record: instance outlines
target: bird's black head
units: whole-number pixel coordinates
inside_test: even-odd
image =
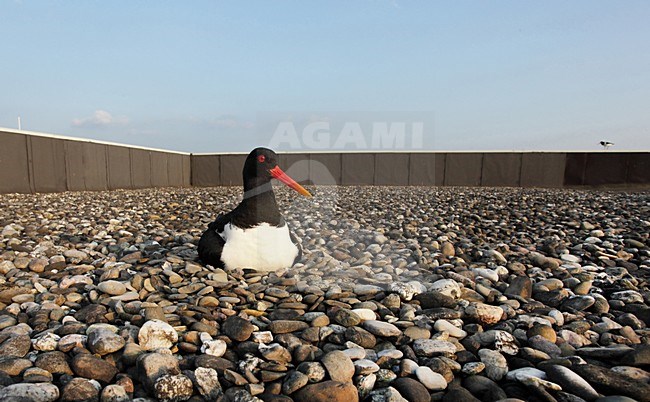
[[[307,196],[311,196],[311,194],[287,175],[278,165],[279,157],[275,152],[267,148],[259,147],[250,152],[245,162],[243,170],[243,178],[245,191],[267,184],[273,178],[277,179],[301,194]]]
[[[254,178],[258,180],[262,183],[270,181],[272,177],[271,170],[278,165],[279,158],[275,152],[267,148],[259,147],[250,152],[245,162],[243,172],[244,182],[247,178],[252,179]]]

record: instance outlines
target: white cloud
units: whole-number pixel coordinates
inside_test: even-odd
[[[254,127],[254,123],[250,121],[242,120],[234,116],[222,116],[208,122],[210,125],[215,127],[222,128],[235,129],[237,128],[250,129]]]
[[[104,110],[96,110],[91,116],[80,118],[76,118],[72,120],[72,126],[77,127],[102,127],[112,125],[123,125],[128,123],[128,118],[121,116],[114,117],[111,113]]]

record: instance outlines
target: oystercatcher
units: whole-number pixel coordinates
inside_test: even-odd
[[[303,195],[311,197],[310,193],[281,170],[277,163],[278,155],[268,148],[256,148],[248,155],[243,168],[244,195],[240,204],[228,214],[220,214],[202,235],[198,247],[199,257],[203,263],[218,267],[231,269],[240,268],[248,268],[260,271],[273,271],[291,266],[300,259],[302,252],[300,244],[290,231],[278,208],[270,179],[275,178]]]
[[[616,144],[613,143],[608,141],[607,141],[600,141],[600,145],[604,147],[605,150],[610,149],[608,148]]]

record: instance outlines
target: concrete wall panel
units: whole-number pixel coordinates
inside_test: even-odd
[[[472,153],[333,153],[279,154],[279,165],[292,177],[303,184],[388,185],[515,186],[530,187],[593,186],[650,184],[650,152],[606,152]],[[46,136],[9,131],[0,132],[0,193],[15,192],[40,192],[160,187],[165,186],[193,186],[242,185],[241,172],[246,155],[187,155]]]
[[[31,142],[31,154],[34,190],[37,192],[61,192],[67,190],[66,183],[66,173],[64,144],[63,140],[45,137],[30,136],[28,140]]]
[[[0,193],[11,193],[16,192],[23,193],[27,193],[31,192],[29,174],[29,165],[27,149],[27,136],[19,134],[0,132]]]
[[[107,146],[108,160],[108,167],[109,189],[127,189],[132,188],[131,177],[131,166],[130,151],[128,147],[112,146]]]
[[[108,165],[106,155],[106,145],[91,143],[83,143],[82,146],[83,164],[84,168],[83,173],[85,188],[87,190],[108,190]]]
[[[523,153],[522,159],[520,186],[525,187],[542,187],[547,188],[558,187],[562,187],[564,180],[566,158],[566,154],[562,153]]]
[[[585,180],[585,173],[587,161],[587,153],[567,153],[566,160],[564,176],[564,185],[570,186],[583,185]]]
[[[220,155],[193,155],[191,159],[191,165],[192,185],[201,187],[221,185],[220,170]]]
[[[520,181],[521,161],[522,157],[520,153],[485,153],[483,159],[483,166],[481,182],[481,186],[492,186],[503,187],[501,186],[514,187],[519,186]]]
[[[167,164],[168,186],[178,187],[183,186],[183,155],[170,153],[166,154],[167,158]]]
[[[409,176],[409,185],[434,186],[442,186],[444,181],[446,154],[442,153],[414,153],[410,155]]]
[[[191,178],[191,156],[189,155],[181,155],[182,159],[183,179],[182,185],[186,187],[188,187],[192,185]]]
[[[448,153],[446,157],[445,172],[445,185],[452,186],[479,186],[481,183],[481,175],[483,154],[477,153]]]
[[[627,172],[627,161],[626,154],[620,153],[599,153],[595,154],[588,154],[586,164],[584,185],[600,185],[621,183],[625,183]]]
[[[74,141],[65,141],[64,145],[65,153],[67,189],[70,191],[82,191],[86,190],[84,178],[84,167],[83,144],[82,142]]]
[[[299,183],[304,184],[308,184],[310,179],[310,158],[309,154],[284,154],[281,162],[280,167],[292,178]]]
[[[374,185],[401,186],[409,185],[409,179],[410,155],[406,153],[377,153],[375,159],[375,172]]]
[[[150,154],[151,160],[151,182],[153,187],[162,187],[169,186],[168,169],[168,155],[165,153],[152,151]]]
[[[341,154],[331,154],[320,153],[309,155],[310,160],[309,175],[311,184],[332,185],[341,183],[342,159]]]
[[[130,151],[132,171],[131,172],[131,176],[133,188],[146,188],[151,187],[151,170],[150,151],[139,149],[131,149]]]
[[[344,185],[373,185],[375,174],[374,170],[375,164],[374,162],[375,154],[365,153],[347,153],[342,155],[342,178],[341,183]]]
[[[637,184],[641,183],[646,184],[650,183],[650,153],[641,153],[637,154],[631,154],[627,155],[627,160],[628,168],[626,180],[628,183]]]
[[[221,167],[220,171],[221,175],[221,185],[230,186],[243,186],[242,171],[247,155],[221,155]]]

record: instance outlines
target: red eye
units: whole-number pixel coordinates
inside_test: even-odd
[[[259,155],[257,158],[259,163],[264,163],[266,159],[264,155]]]

